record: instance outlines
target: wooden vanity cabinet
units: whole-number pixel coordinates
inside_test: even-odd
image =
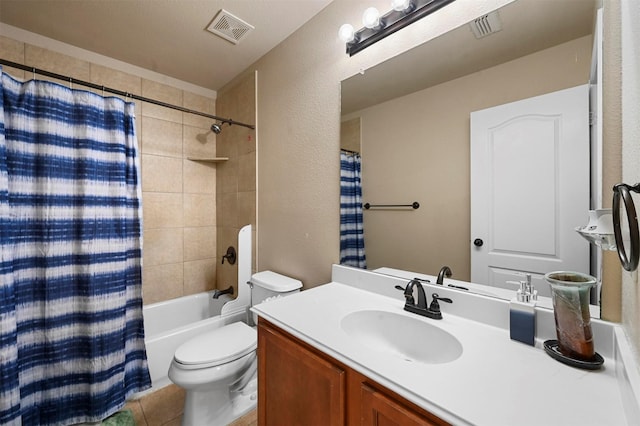
[[[268,322],[260,317],[258,325],[258,426],[350,426],[363,425],[380,426],[447,425],[449,424],[359,373]]]

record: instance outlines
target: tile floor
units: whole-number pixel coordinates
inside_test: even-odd
[[[184,389],[172,384],[137,400],[128,402],[125,408],[133,411],[135,420],[137,426],[180,426],[183,411],[184,399]],[[257,426],[257,411],[254,410],[234,422],[229,426]]]

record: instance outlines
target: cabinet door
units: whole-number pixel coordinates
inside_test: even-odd
[[[258,328],[258,382],[259,386],[258,415],[258,424],[262,426],[304,425],[309,426],[345,425],[345,397],[346,375],[343,369],[319,356],[301,343],[293,340],[261,321]]]
[[[373,388],[363,383],[361,386],[361,426],[435,426],[444,424],[444,422],[434,422],[402,405]]]

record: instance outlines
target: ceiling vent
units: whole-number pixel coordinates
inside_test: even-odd
[[[503,28],[497,11],[495,11],[480,17],[476,19],[469,24],[476,38],[478,39],[482,38],[499,31]]]
[[[208,31],[227,40],[234,44],[237,44],[251,32],[255,27],[242,20],[222,8],[207,28]]]

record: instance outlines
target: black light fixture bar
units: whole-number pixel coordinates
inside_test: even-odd
[[[413,0],[414,7],[409,12],[392,10],[380,18],[380,27],[371,29],[365,27],[357,31],[353,41],[347,43],[346,48],[346,53],[352,56],[386,37],[407,26],[451,3],[456,0]]]

